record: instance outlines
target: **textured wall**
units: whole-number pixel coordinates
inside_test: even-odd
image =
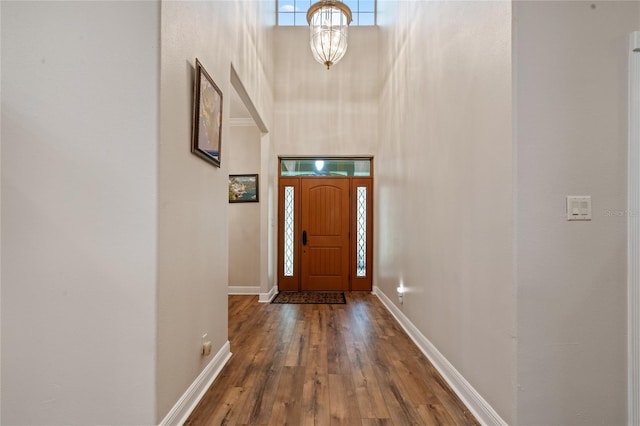
[[[2,320],[2,424],[155,424],[155,357],[157,189],[159,54],[159,3],[145,2],[2,2]]]
[[[260,203],[268,203],[268,199],[263,199],[256,203],[228,203],[229,243],[229,286],[250,287],[259,287],[260,283],[261,228],[260,213]],[[261,159],[260,133],[255,126],[241,127],[231,126],[226,153],[229,164],[229,174],[251,174],[260,173]],[[267,185],[266,176],[262,175],[258,177]]]
[[[309,47],[309,29],[304,27],[279,27],[275,33],[275,104],[273,145],[276,155],[370,155],[374,153],[378,137],[377,132],[379,84],[378,57],[378,27],[355,27],[350,29],[348,51],[344,58],[329,70],[314,60]]]
[[[513,291],[513,206],[511,54],[511,6],[509,2],[400,2],[380,2],[382,88],[380,97],[379,144],[376,154],[376,229],[375,284],[395,302],[397,285],[402,282],[407,289],[401,310],[506,421],[513,421],[512,395],[515,348],[513,341],[515,309]]]
[[[230,164],[225,149],[232,142],[229,121],[231,92],[230,69],[232,62],[257,109],[265,122],[270,123],[272,98],[271,85],[272,56],[270,31],[267,18],[275,6],[271,2],[252,1],[162,2],[161,87],[160,112],[158,261],[158,329],[157,412],[158,422],[163,418],[211,359],[200,355],[202,335],[207,333],[215,355],[227,340],[228,235],[228,178]],[[193,69],[197,56],[224,94],[221,168],[214,167],[190,153]]]
[[[517,423],[524,425],[555,424],[626,424],[626,202],[628,33],[640,28],[640,2],[514,2],[517,125],[516,129],[518,214],[517,232],[518,332]],[[593,220],[589,222],[566,222],[565,195],[592,195]]]

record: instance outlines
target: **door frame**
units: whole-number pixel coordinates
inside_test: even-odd
[[[349,280],[348,291],[373,291],[373,267],[374,217],[373,213],[374,205],[374,158],[370,156],[349,156],[345,157],[327,156],[304,156],[300,157],[282,156],[278,158],[277,227],[277,283],[278,291],[301,291],[301,278],[301,202],[300,197],[302,189],[301,179],[322,177],[317,175],[282,176],[282,160],[360,160],[367,159],[370,163],[370,171],[369,176],[343,176],[342,178],[349,180],[350,199],[349,204],[350,211],[349,230]],[[358,278],[356,262],[357,257],[356,232],[358,226],[356,213],[357,209],[356,188],[363,186],[367,187],[366,213],[366,275]],[[292,275],[285,276],[284,271],[284,187],[293,187],[294,197],[293,252],[294,258]],[[330,176],[334,178],[341,176]]]

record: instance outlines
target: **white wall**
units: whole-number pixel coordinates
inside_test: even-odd
[[[155,365],[157,164],[159,63],[159,3],[141,2],[2,2],[2,256],[2,424],[155,424]]]
[[[266,16],[274,17],[274,3],[258,1],[236,2],[224,1],[202,2],[170,2],[162,2],[162,21],[159,180],[158,290],[157,413],[158,421],[163,418],[212,358],[200,356],[202,335],[207,333],[215,355],[227,341],[228,227],[228,178],[230,162],[225,150],[231,145],[229,121],[230,96],[233,89],[230,83],[230,68],[233,63],[253,102],[266,124],[271,121],[272,99],[271,85],[272,61],[271,37]],[[221,160],[221,168],[216,168],[190,153],[193,68],[195,57],[199,59],[224,94]]]
[[[261,207],[260,203],[268,203],[265,199],[259,199],[259,203],[229,203],[228,221],[229,225],[229,275],[228,286],[233,287],[254,287],[253,292],[259,292],[260,283],[261,239],[261,223],[260,219]],[[260,174],[261,160],[260,132],[255,125],[247,126],[235,126],[231,125],[226,153],[229,163],[229,174]],[[267,176],[259,176],[260,180]],[[233,291],[241,291],[239,288]]]
[[[273,144],[270,137],[263,136],[261,145],[262,149],[261,154],[261,169],[263,178],[260,186],[261,208],[261,237],[264,239],[261,242],[261,272],[260,276],[261,280],[260,286],[263,293],[268,292],[277,287],[277,213],[277,180],[279,175],[277,158],[274,154]],[[266,239],[264,231],[266,228]]]
[[[349,44],[348,51],[344,58],[329,70],[314,60],[309,47],[309,30],[305,27],[280,27],[275,29],[275,77],[274,82],[275,92],[273,144],[275,155],[373,155],[378,139],[376,123],[378,118],[378,103],[380,76],[378,69],[378,29],[374,27],[354,27],[349,30]]]
[[[3,424],[153,424],[161,420],[209,361],[200,357],[201,334],[207,332],[216,352],[227,341],[227,164],[223,153],[228,132],[228,102],[225,97],[222,168],[216,169],[190,153],[193,64],[197,55],[227,95],[230,89],[230,66],[232,61],[265,122],[271,121],[271,41],[266,16],[273,16],[271,2],[166,2],[78,2],[60,3],[2,2],[2,263],[12,265],[2,270],[2,382]]]
[[[269,302],[275,293],[276,287],[274,272],[276,267],[275,254],[277,249],[275,236],[276,220],[275,190],[277,186],[276,171],[276,162],[271,141],[270,129],[262,118],[263,111],[258,111],[255,106],[233,66],[231,72],[232,95],[237,95],[231,102],[231,116],[236,125],[249,123],[257,128],[259,133],[256,141],[259,158],[257,170],[259,174],[260,185],[259,192],[260,203],[259,208],[259,223],[258,244],[259,250],[257,280],[258,286],[236,290],[241,293],[259,293],[261,302]],[[273,115],[272,108],[266,111],[270,119]],[[230,293],[236,292],[233,288],[229,288]],[[274,15],[270,15],[271,20]]]
[[[396,287],[402,282],[407,289],[401,310],[498,413],[507,423],[514,420],[512,400],[515,352],[513,340],[515,314],[513,276],[513,193],[511,91],[511,2],[379,2],[382,88],[380,99],[379,144],[376,154],[375,188],[376,206],[374,282],[388,297],[397,302]]]
[[[628,33],[640,29],[640,2],[514,2],[516,94],[517,191],[518,195],[517,256],[518,304],[518,367],[517,424],[626,424],[626,223],[627,87]],[[566,222],[565,195],[592,195],[593,220],[589,222]]]

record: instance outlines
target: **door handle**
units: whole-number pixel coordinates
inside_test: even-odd
[[[303,230],[302,237],[302,241],[303,245],[305,245],[306,247],[307,241],[307,234],[306,229],[304,232]]]

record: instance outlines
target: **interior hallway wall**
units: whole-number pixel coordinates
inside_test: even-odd
[[[2,181],[2,416],[0,423],[38,425],[67,424],[155,424],[156,267],[158,118],[160,6],[158,2],[52,2],[2,1],[2,15]]]
[[[277,196],[278,163],[274,150],[271,134],[262,134],[260,145],[261,152],[260,185],[260,227],[261,231],[260,254],[260,290],[261,294],[271,294],[277,287],[277,279],[276,275],[277,267]]]
[[[272,26],[275,21],[275,6],[272,2],[256,1],[188,1],[184,2],[168,1],[161,4],[161,75],[159,177],[158,292],[157,416],[159,422],[204,369],[212,358],[200,356],[203,334],[207,334],[212,343],[214,356],[228,340],[227,324],[228,252],[229,242],[228,219],[228,180],[230,162],[225,150],[231,145],[229,119],[231,93],[234,89],[230,83],[232,63],[264,122],[270,127],[273,99],[271,83],[273,76]],[[221,167],[217,168],[190,153],[194,63],[197,56],[224,94],[221,160]]]
[[[306,156],[321,155],[373,155],[377,144],[378,101],[380,77],[378,70],[378,27],[353,27],[349,29],[349,43],[348,52],[341,61],[329,70],[314,60],[309,47],[309,29],[305,27],[277,27],[275,33],[275,58],[274,89],[275,93],[273,145],[275,156],[290,155]]]
[[[258,203],[249,202],[245,203],[228,203],[229,212],[228,216],[229,236],[229,275],[228,286],[233,287],[249,287],[248,292],[260,292],[260,273],[261,239],[260,202],[269,202],[260,198]],[[230,164],[229,169],[231,174],[259,174],[261,165],[260,133],[256,125],[246,126],[235,126],[231,125],[226,152]],[[259,176],[259,183],[261,178],[265,180],[265,176]]]
[[[390,1],[379,3],[382,87],[380,99],[379,146],[376,152],[376,218],[375,283],[398,307],[498,413],[508,424],[514,420],[512,394],[515,368],[513,258],[513,205],[511,53],[511,2]],[[407,289],[402,306],[397,302],[396,287],[402,283]]]
[[[514,18],[516,83],[517,203],[518,356],[517,425],[555,424],[626,424],[626,229],[627,211],[626,200],[628,69],[628,34],[640,28],[640,3],[616,1],[581,2],[563,1],[514,1]],[[567,222],[565,202],[566,195],[592,195],[593,220],[589,222]]]

